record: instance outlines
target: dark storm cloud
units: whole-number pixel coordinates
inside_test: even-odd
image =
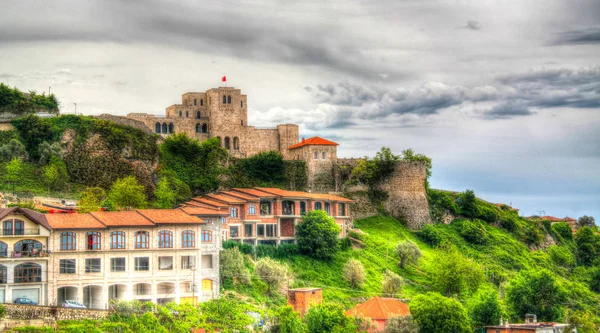
[[[465,28],[472,30],[476,30],[476,31],[481,29],[481,25],[478,21],[472,20],[466,22]]]
[[[484,112],[483,114],[485,118],[496,119],[504,119],[519,116],[526,116],[535,114],[535,112],[531,112],[526,106],[509,102],[499,104]]]
[[[553,40],[552,44],[558,45],[573,44],[600,44],[600,27],[591,27],[583,29],[567,31],[561,33]]]

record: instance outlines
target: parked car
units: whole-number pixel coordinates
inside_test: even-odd
[[[38,305],[38,303],[31,300],[31,299],[24,297],[20,297],[22,298],[16,298],[13,303],[16,304],[33,305]]]
[[[77,301],[71,300],[66,300],[64,304],[61,306],[68,308],[81,308],[85,309],[87,307],[81,303]]]

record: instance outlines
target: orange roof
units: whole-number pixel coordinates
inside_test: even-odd
[[[248,188],[234,188],[233,191],[235,191],[254,196],[262,198],[272,198],[276,197],[276,195],[269,193],[264,192],[256,189]]]
[[[207,199],[209,198],[199,197],[195,197],[197,198],[193,198],[185,204],[192,205],[196,205],[200,204],[209,205],[215,207],[228,207],[228,204],[212,200]]]
[[[106,226],[91,215],[89,214],[80,214],[76,213],[70,214],[60,214],[46,214],[46,218],[48,222],[53,229],[106,229]]]
[[[567,222],[576,222],[577,220],[573,218],[566,216],[563,220]]]
[[[539,219],[541,220],[544,221],[559,222],[564,220],[562,219],[551,216],[543,216]]]
[[[136,210],[141,214],[147,218],[151,221],[157,224],[175,224],[204,223],[204,221],[194,216],[186,214],[184,211],[177,209],[145,209],[143,210]]]
[[[154,224],[149,220],[136,211],[128,211],[106,212],[101,211],[89,213],[107,226],[111,227],[128,226],[153,226]]]
[[[209,199],[218,200],[225,202],[229,204],[241,204],[246,203],[246,200],[218,193],[219,194],[208,194],[205,196]]]
[[[288,197],[305,198],[307,199],[310,198],[309,193],[305,192],[295,191],[290,191],[277,188],[256,188],[262,191],[280,196]]]
[[[218,210],[202,207],[181,207],[180,209],[186,213],[187,214],[191,215],[212,216],[227,216],[230,214],[226,211],[222,210]]]
[[[252,202],[259,201],[259,199],[258,197],[247,194],[241,192],[231,191],[227,191],[225,192],[221,192],[221,193],[229,196],[238,198],[246,200]]]
[[[377,320],[377,319],[386,320],[394,316],[406,316],[410,314],[408,305],[402,302],[392,298],[387,298],[375,297],[363,303],[346,312],[346,315],[355,316],[362,316]]]
[[[346,202],[350,203],[355,201],[350,199],[338,196],[328,194],[316,193],[308,193],[311,199],[316,200],[326,200],[331,201]]]
[[[321,138],[321,137],[316,136],[311,138],[306,139],[302,139],[302,141],[289,147],[289,150],[298,148],[309,145],[322,145],[335,146],[339,145],[338,143]]]

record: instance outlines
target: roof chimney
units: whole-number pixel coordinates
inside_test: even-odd
[[[302,141],[303,144],[305,142],[305,138],[303,136]]]

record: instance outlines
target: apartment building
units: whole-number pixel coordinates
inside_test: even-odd
[[[340,237],[344,237],[351,222],[349,206],[353,201],[342,197],[326,194],[290,191],[274,188],[235,188],[228,191],[223,191],[195,198],[185,203],[181,209],[190,209],[194,207],[200,207],[222,211],[228,211],[229,215],[224,219],[223,238],[236,240],[253,245],[261,244],[266,245],[275,245],[295,242],[295,226],[301,222],[303,215],[312,210],[322,210],[332,217],[340,227]]]
[[[14,207],[1,209],[0,210],[0,303],[11,303],[17,298],[26,297],[41,305],[47,305],[47,285],[49,266],[49,239],[51,235],[51,229],[44,215],[31,210]]]
[[[52,230],[48,246],[52,251],[49,264],[48,303],[61,305],[65,300],[78,300],[89,308],[107,309],[112,301],[129,300],[150,301],[161,304],[169,302],[186,303],[196,303],[219,296],[219,251],[221,247],[221,221],[229,212],[205,208],[167,209],[153,209],[117,212],[95,212],[87,214],[46,214],[47,222]]]

